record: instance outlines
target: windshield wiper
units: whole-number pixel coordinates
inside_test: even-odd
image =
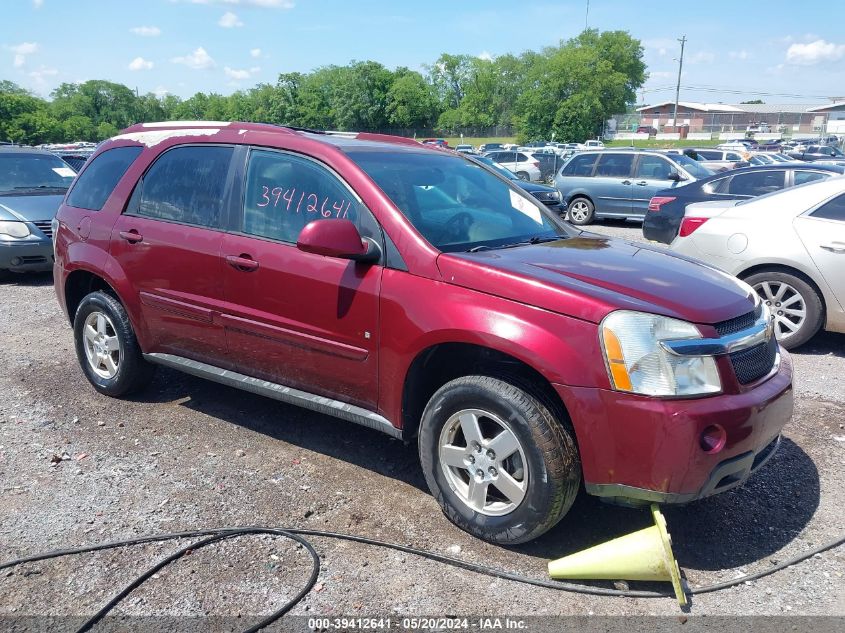
[[[479,245],[471,248],[466,251],[472,253],[487,250],[511,248],[527,245],[534,245],[564,239],[562,236],[557,236],[553,237],[549,236],[534,236],[527,240],[495,246],[485,245]]]

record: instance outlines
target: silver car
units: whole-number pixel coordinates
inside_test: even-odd
[[[601,218],[644,219],[649,203],[656,192],[662,189],[672,188],[713,174],[694,160],[684,155],[669,155],[659,152],[644,150],[620,149],[616,150],[582,151],[572,156],[555,177],[554,184],[568,205],[568,218],[573,224],[585,225]]]
[[[748,200],[695,203],[687,206],[678,237],[670,245],[671,250],[700,260],[736,276],[750,284],[771,309],[777,338],[788,350],[805,343],[823,327],[830,331],[845,333],[845,186],[845,175],[826,180],[817,181]]]

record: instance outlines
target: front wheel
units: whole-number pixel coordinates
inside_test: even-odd
[[[568,511],[577,495],[581,477],[580,461],[573,436],[540,400],[513,384],[488,376],[467,376],[449,382],[437,391],[426,406],[421,422],[419,438],[419,453],[427,483],[447,517],[460,528],[486,541],[502,544],[522,543],[534,539],[554,526]]]
[[[521,180],[525,181],[529,181],[530,177],[528,173],[523,171],[518,171],[520,172],[516,172],[516,176]]]
[[[579,225],[588,225],[593,221],[595,212],[593,203],[589,200],[583,197],[579,197],[572,200],[568,208],[569,220],[572,224]]]
[[[786,272],[772,270],[759,272],[744,278],[745,282],[751,285],[768,307],[772,315],[775,335],[780,344],[787,349],[793,349],[809,341],[821,328],[824,318],[824,311],[822,301],[817,291],[809,284],[801,278]]]

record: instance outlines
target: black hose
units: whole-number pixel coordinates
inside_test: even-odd
[[[648,598],[654,598],[675,596],[673,592],[619,590],[533,578],[441,555],[433,552],[356,535],[298,528],[242,527],[227,527],[163,534],[109,542],[97,545],[46,552],[0,564],[0,570],[31,562],[140,544],[187,538],[208,537],[178,550],[160,561],[134,580],[114,597],[79,629],[78,633],[88,631],[129,594],[159,570],[189,553],[222,540],[248,535],[264,534],[284,537],[296,541],[308,551],[312,561],[311,574],[299,592],[279,609],[245,631],[251,633],[267,626],[287,613],[307,595],[316,583],[320,569],[320,561],[316,550],[304,536],[332,538],[396,550],[480,574],[544,588],[591,595]],[[697,595],[721,590],[761,578],[803,561],[817,554],[842,545],[845,541],[844,535],[835,540],[819,546],[764,570],[720,583],[687,590],[688,595]]]

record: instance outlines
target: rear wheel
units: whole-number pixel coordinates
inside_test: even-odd
[[[823,323],[824,313],[822,301],[817,291],[803,279],[790,273],[772,270],[759,272],[745,278],[746,282],[752,286],[771,311],[775,334],[781,345],[787,349],[792,349],[804,344],[818,332]]]
[[[428,485],[448,518],[460,528],[484,540],[504,544],[522,543],[537,537],[555,525],[568,511],[577,495],[581,476],[580,462],[574,438],[540,400],[511,383],[485,376],[468,376],[451,381],[439,389],[430,400],[423,414],[420,428],[419,447],[421,462]]]
[[[518,171],[520,172],[516,172],[517,177],[522,180],[525,181],[529,181],[530,177],[528,173],[523,171]]]
[[[74,320],[74,337],[78,360],[87,378],[98,392],[114,397],[126,395],[144,388],[153,376],[153,366],[145,361],[127,314],[121,303],[111,295],[98,291],[85,296],[78,306]]]
[[[568,216],[571,223],[578,225],[588,225],[593,221],[595,212],[594,205],[589,199],[581,197],[575,197],[570,203],[568,209]]]

